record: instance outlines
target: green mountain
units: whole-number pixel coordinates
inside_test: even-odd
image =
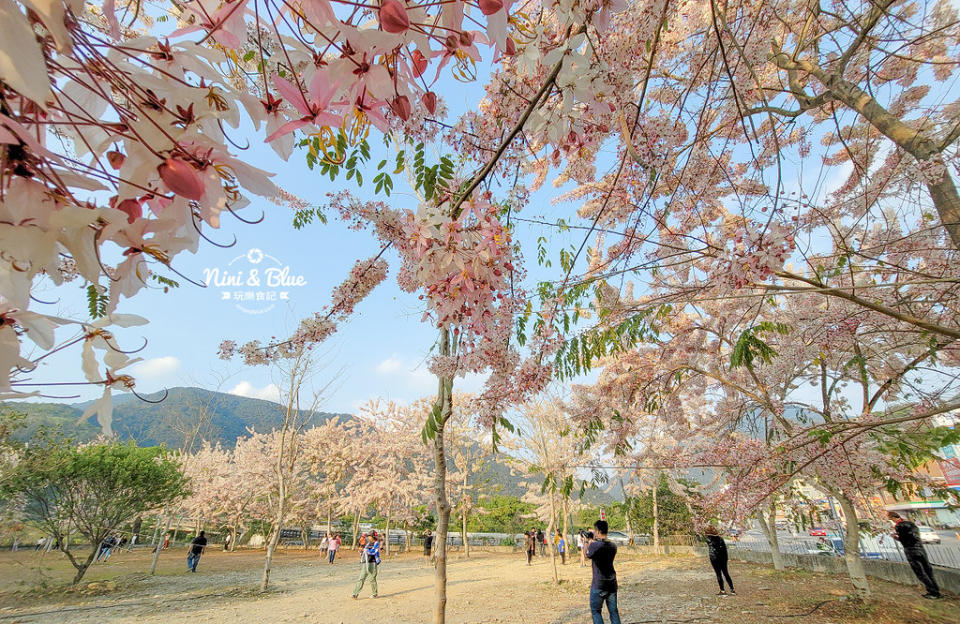
[[[267,432],[281,425],[285,408],[278,403],[191,387],[170,388],[166,397],[161,393],[145,396],[146,402],[130,394],[114,395],[113,429],[121,440],[132,440],[143,446],[164,444],[171,448],[182,448],[189,432],[193,431],[201,419],[200,439],[231,448],[238,437],[249,435],[249,431]],[[24,414],[24,426],[16,430],[14,437],[22,441],[29,440],[39,428],[57,429],[81,442],[87,441],[97,436],[101,430],[94,419],[79,421],[90,401],[74,404],[15,401],[0,403],[0,410]],[[528,478],[512,472],[503,457],[486,463],[481,479],[501,495],[522,496],[526,488],[520,484]],[[600,489],[590,489],[583,500],[592,504],[602,504],[613,500],[614,496]],[[331,419],[347,420],[353,417],[348,414],[317,413],[307,423],[307,427],[319,425]]]
[[[113,414],[113,429],[121,440],[134,440],[137,444],[147,446],[164,444],[172,448],[181,448],[188,435],[200,422],[200,439],[231,447],[238,437],[249,435],[250,430],[261,432],[270,431],[282,422],[285,407],[273,402],[195,388],[170,388],[166,397],[161,393],[145,396],[147,402],[130,395],[115,395]],[[25,414],[25,426],[17,431],[16,437],[28,440],[41,426],[56,427],[80,441],[90,440],[100,432],[95,422],[87,421],[80,423],[79,419],[90,402],[70,405],[59,403],[6,402],[0,404],[0,408]],[[349,419],[351,415],[343,414],[317,413],[307,421],[307,427],[319,425],[331,419]]]

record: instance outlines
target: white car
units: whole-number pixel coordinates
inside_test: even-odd
[[[925,544],[930,543],[937,544],[941,543],[941,537],[931,527],[923,526],[918,526],[921,542]]]

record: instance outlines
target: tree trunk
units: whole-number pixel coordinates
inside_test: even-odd
[[[653,530],[653,540],[654,552],[657,556],[661,555],[661,551],[659,527],[658,489],[659,483],[659,476],[658,474],[654,484],[652,495]]]
[[[286,509],[286,477],[284,468],[285,450],[287,442],[286,434],[289,426],[293,398],[288,401],[286,418],[282,429],[278,455],[274,466],[278,487],[275,520],[268,540],[261,586],[261,591],[267,591],[272,564],[272,560],[284,522]],[[291,452],[290,462],[292,462],[294,458]]]
[[[305,550],[309,549],[309,543],[310,539],[309,534],[309,527],[301,527],[301,540],[303,544],[303,549]]]
[[[434,437],[434,455],[435,467],[434,484],[437,515],[436,537],[434,541],[435,575],[435,599],[433,617],[433,624],[445,624],[446,590],[447,578],[446,567],[447,563],[446,552],[447,535],[451,508],[446,491],[446,457],[444,445],[444,427],[452,412],[453,378],[438,377],[438,398],[439,416]],[[444,329],[441,333],[440,352],[442,356],[449,356],[452,350],[449,330]]]
[[[80,582],[94,559],[99,550],[100,546],[98,543],[91,551],[84,562],[80,563],[76,562],[72,556],[68,554],[68,558],[69,558],[77,570],[77,572],[72,582],[74,585]]]
[[[569,529],[568,518],[569,518],[568,505],[568,499],[566,495],[563,495],[562,502],[562,535],[565,542],[565,552],[570,553],[570,543],[567,538]]]
[[[231,552],[233,552],[236,546],[237,536],[238,531],[237,530],[237,525],[234,525],[231,529],[231,533],[230,542],[228,550]]]
[[[629,545],[633,546],[635,542],[634,538],[634,534],[631,516],[631,509],[630,498],[626,492],[624,482],[622,477],[619,478],[620,485],[623,495],[625,515],[626,528],[629,541]]]
[[[352,537],[352,541],[351,548],[357,548],[357,540],[358,536],[360,515],[359,511],[355,511],[353,520]]]
[[[156,545],[157,541],[160,530],[161,525],[165,516],[165,512],[160,512],[157,516],[155,520],[155,528],[152,540],[151,541],[151,546]]]
[[[776,503],[772,500],[769,507],[770,513],[770,520],[769,522],[762,508],[758,515],[758,521],[771,550],[772,561],[776,571],[784,571],[785,565],[779,547],[778,537],[776,529]]]
[[[844,538],[844,557],[850,579],[860,599],[869,599],[870,591],[859,550],[859,530],[857,514],[853,503],[845,494],[840,493],[836,496],[840,503],[845,519],[846,534]]]
[[[390,542],[390,529],[392,513],[392,506],[388,506],[386,522],[385,539],[385,554],[389,557],[391,549]]]
[[[549,544],[550,557],[553,575],[554,584],[559,584],[559,579],[556,561],[556,550],[553,536],[556,528],[556,512],[555,493],[551,492],[550,497],[550,517],[547,532],[547,537]]]
[[[167,513],[165,525],[163,532],[160,534],[159,539],[156,544],[154,554],[149,573],[151,575],[155,575],[161,550],[162,550],[163,542],[169,532],[172,521],[172,513]]]
[[[888,111],[869,93],[840,76],[829,74],[822,68],[806,61],[793,61],[784,51],[774,55],[772,60],[783,69],[801,69],[809,72],[819,80],[829,94],[856,112],[899,147],[921,162],[930,161],[943,153],[938,140],[921,131]],[[955,248],[960,248],[960,196],[947,166],[940,181],[926,183],[930,195],[941,222]]]
[[[332,514],[331,509],[328,505],[327,512],[327,520],[326,524],[327,526],[327,533],[328,535],[332,533]]]
[[[272,564],[272,559],[277,545],[279,541],[279,536],[281,531],[285,504],[284,499],[282,496],[278,502],[278,508],[274,524],[271,528],[267,545],[264,567],[260,589],[265,592],[268,588]]]

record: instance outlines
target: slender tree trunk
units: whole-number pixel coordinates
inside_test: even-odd
[[[267,591],[269,584],[269,580],[272,567],[272,560],[279,538],[282,528],[283,517],[285,513],[285,498],[282,494],[277,503],[277,510],[274,523],[269,535],[261,584],[260,591]]]
[[[155,528],[153,536],[151,543],[152,546],[156,544],[160,530],[160,527],[165,517],[166,512],[162,512],[157,515],[155,522]]]
[[[359,528],[360,512],[356,511],[354,514],[353,522],[352,537],[352,543],[351,548],[356,548]]]
[[[828,93],[859,114],[894,143],[919,161],[929,161],[943,154],[939,141],[925,132],[918,131],[915,126],[890,113],[870,94],[842,77],[827,73],[823,68],[807,61],[794,61],[785,51],[774,55],[772,60],[783,69],[800,69],[808,71],[822,83]],[[947,165],[941,179],[926,184],[935,208],[954,247],[960,249],[960,197]]]
[[[562,535],[565,542],[565,552],[570,553],[570,543],[567,538],[569,529],[568,518],[569,518],[568,505],[568,499],[565,494],[562,499]]]
[[[770,520],[768,520],[762,507],[757,518],[771,551],[772,560],[775,570],[780,571],[784,571],[785,565],[779,547],[778,537],[776,527],[776,501],[772,499],[769,506]]]
[[[657,556],[661,555],[661,551],[659,527],[659,509],[658,504],[659,474],[657,474],[655,480],[652,495],[653,529],[653,538],[654,552]]]
[[[859,530],[857,513],[853,502],[844,494],[838,493],[836,497],[840,503],[845,519],[846,534],[844,540],[844,558],[847,565],[848,574],[858,596],[862,599],[870,598],[870,591],[859,550]]]
[[[278,487],[275,520],[268,540],[261,586],[261,591],[267,592],[272,565],[272,559],[282,530],[286,509],[286,489],[287,481],[284,464],[288,430],[293,406],[293,393],[288,401],[286,417],[281,431],[280,446],[274,468],[276,472],[277,483]],[[293,451],[291,450],[290,462],[292,471],[294,458]],[[290,435],[296,435],[294,431]]]
[[[91,551],[84,562],[77,562],[70,554],[68,557],[74,565],[77,571],[77,572],[72,581],[74,585],[80,582],[93,561],[99,550],[99,544],[97,544]]]
[[[467,515],[468,513],[465,505],[462,511],[461,535],[465,557],[469,558],[470,555],[469,544],[467,537],[467,525],[468,519]]]
[[[434,437],[434,451],[435,473],[434,484],[437,513],[437,521],[434,551],[435,563],[435,599],[433,617],[433,624],[445,624],[447,569],[446,543],[451,509],[446,490],[446,457],[444,443],[444,435],[445,425],[452,412],[452,400],[453,378],[439,377],[438,382],[438,398],[439,416]],[[440,353],[446,357],[452,354],[450,331],[445,329],[441,332]]]
[[[151,575],[155,575],[161,550],[162,550],[163,542],[165,538],[169,533],[170,528],[172,521],[172,514],[168,512],[166,518],[164,530],[160,535],[155,547],[155,550],[149,573]]]
[[[231,552],[233,552],[236,546],[237,536],[237,525],[231,526],[230,542],[228,550]]]
[[[553,537],[556,527],[556,512],[555,493],[550,492],[550,517],[547,532],[547,537],[549,544],[550,557],[553,575],[554,584],[559,584],[559,579],[556,561],[556,552],[555,543]]]
[[[327,510],[327,516],[326,514],[327,522],[326,521],[327,528],[327,533],[328,535],[332,533],[332,514],[331,509],[328,505]]]
[[[182,514],[178,514],[177,523],[175,529],[174,527],[173,536],[173,540],[171,541],[176,541],[176,539],[179,533],[182,522]]]
[[[623,494],[626,528],[629,540],[629,545],[633,546],[635,542],[634,537],[634,533],[631,516],[631,502],[629,497],[626,492],[624,482],[622,477],[619,478],[620,486]]]
[[[391,551],[390,540],[390,531],[392,512],[392,506],[388,506],[386,522],[385,539],[385,552],[388,557]]]

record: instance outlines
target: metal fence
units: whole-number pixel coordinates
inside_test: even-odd
[[[781,553],[798,555],[843,556],[843,541],[838,537],[830,537],[820,540],[815,538],[797,537],[783,538],[779,539],[779,549]],[[860,539],[860,557],[868,559],[876,559],[900,562],[907,562],[901,546],[895,540],[871,537]],[[931,564],[944,567],[960,569],[960,545],[950,544],[925,544],[926,553]],[[728,540],[728,547],[763,552],[771,552],[770,544],[765,539],[743,538],[738,541]]]

